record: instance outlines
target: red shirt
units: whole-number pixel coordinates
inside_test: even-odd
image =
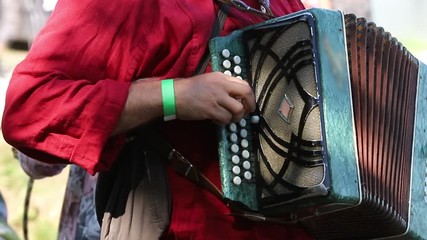
[[[123,137],[108,138],[116,125],[126,100],[131,82],[139,78],[156,77],[160,79],[192,76],[205,50],[216,15],[217,5],[211,0],[113,0],[107,2],[98,0],[60,0],[46,26],[36,39],[26,59],[16,67],[7,93],[2,128],[5,140],[29,156],[48,162],[67,162],[79,165],[92,174],[109,168],[116,157],[123,143]],[[170,178],[173,201],[172,223],[167,238],[194,239],[271,239],[275,237],[282,239],[309,238],[299,228],[240,222],[227,215],[228,209],[213,196],[171,172]],[[215,182],[219,185],[219,175],[214,125],[206,122],[175,122],[167,123],[162,130],[169,133],[167,138]],[[226,21],[222,34],[262,21],[259,17],[232,9]],[[278,16],[304,9],[300,0],[271,0],[273,13]],[[247,0],[248,4],[260,8],[253,0]]]

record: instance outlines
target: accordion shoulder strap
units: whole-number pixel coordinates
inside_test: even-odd
[[[221,6],[217,14],[217,17],[214,23],[212,32],[211,33],[211,38],[218,36],[223,28],[229,10],[229,6],[225,4],[221,4]],[[209,49],[207,45],[204,54],[195,71],[195,75],[201,74],[204,73],[209,62],[210,57],[209,56]]]

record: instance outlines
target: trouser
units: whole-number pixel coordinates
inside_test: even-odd
[[[137,138],[126,144],[119,157],[112,167],[110,171],[100,173],[98,179],[96,195],[96,205],[98,220],[101,225],[101,235],[100,239],[124,240],[158,239],[169,226],[171,207],[171,200],[168,182],[165,160],[154,152],[144,147],[144,142]]]

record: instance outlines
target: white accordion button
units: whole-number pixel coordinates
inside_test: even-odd
[[[227,70],[223,72],[225,73],[224,74],[228,76],[232,76],[232,75],[231,71]]]
[[[240,76],[236,76],[237,79],[243,80],[244,79]]]
[[[242,129],[241,128],[240,135],[242,138],[246,138],[248,135],[248,133],[246,129]]]
[[[239,146],[236,144],[232,144],[231,149],[232,152],[234,153],[238,153],[239,149]]]
[[[233,183],[236,185],[240,185],[241,183],[241,178],[237,176],[233,178]]]
[[[224,49],[223,51],[222,49],[222,56],[226,58],[230,57],[230,51],[228,49]]]
[[[241,145],[243,148],[247,148],[249,145],[249,144],[248,140],[244,139],[241,141]]]
[[[244,178],[248,180],[249,180],[253,177],[252,176],[251,172],[247,171],[245,171],[244,174]]]
[[[258,115],[253,115],[251,118],[251,122],[254,124],[258,124],[260,119]]]
[[[233,72],[237,74],[237,75],[241,74],[242,71],[240,66],[235,66],[233,70],[235,71]]]
[[[243,118],[239,121],[239,124],[241,127],[245,127],[247,124],[246,120]]]
[[[241,156],[245,159],[249,159],[250,155],[250,154],[248,150],[243,150],[241,155],[243,155]]]
[[[235,123],[231,123],[231,125],[230,123],[228,127],[231,132],[236,132],[237,130],[237,125]]]
[[[231,66],[231,62],[228,60],[224,60],[223,63],[223,67],[227,69],[229,69]]]
[[[236,133],[232,133],[230,136],[230,141],[234,143],[237,142],[238,138],[237,134]]]
[[[240,161],[240,157],[237,155],[233,155],[231,159],[231,160],[234,164],[238,164]]]
[[[247,170],[250,169],[251,165],[249,161],[244,161],[243,164],[243,168]]]
[[[237,175],[240,174],[241,170],[239,166],[235,166],[232,168],[232,172]]]
[[[240,64],[241,63],[241,59],[239,55],[238,57],[237,55],[233,57],[233,60],[235,64]]]

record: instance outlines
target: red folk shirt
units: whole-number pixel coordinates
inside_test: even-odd
[[[30,157],[53,163],[67,162],[79,165],[92,174],[109,169],[123,143],[123,136],[112,138],[108,137],[116,125],[125,103],[131,82],[139,78],[155,77],[161,79],[192,76],[202,56],[209,39],[218,7],[213,0],[112,0],[108,1],[92,0],[60,0],[47,24],[35,40],[27,58],[16,67],[7,92],[5,109],[1,126],[5,140]],[[226,214],[228,210],[222,203],[210,194],[171,172],[170,179],[173,202],[172,222],[165,238],[182,239],[274,239],[302,239],[309,238],[300,228],[248,223],[236,220]],[[188,157],[218,185],[219,177],[214,126],[207,122],[184,122],[174,121],[165,125],[163,129],[171,143]],[[259,17],[232,9],[226,21],[222,34],[262,21]],[[278,16],[304,9],[300,0],[271,0],[273,13]],[[260,8],[253,0],[247,0],[248,4]]]

